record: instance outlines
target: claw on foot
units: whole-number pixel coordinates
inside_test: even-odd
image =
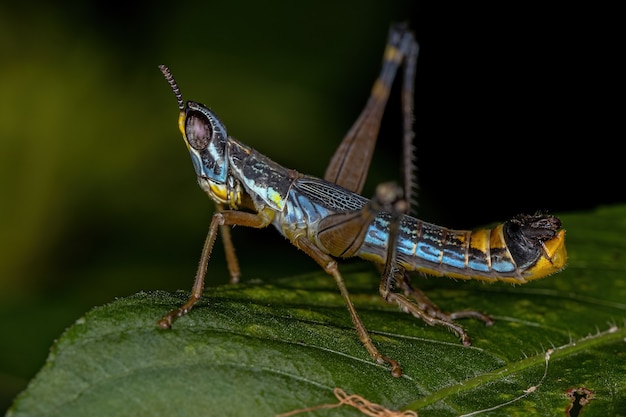
[[[393,377],[401,377],[403,373],[402,369],[398,362],[386,356],[382,355],[381,355],[375,360],[380,364],[388,363],[391,367],[391,373]]]
[[[170,316],[169,315],[164,317],[158,321],[158,325],[163,329],[167,329],[171,328],[172,322],[172,320]]]

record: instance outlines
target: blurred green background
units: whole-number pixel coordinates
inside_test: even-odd
[[[208,104],[228,127],[229,133],[285,166],[320,177],[335,147],[360,111],[378,71],[390,21],[409,21],[421,46],[416,91],[416,121],[421,217],[458,229],[506,219],[519,212],[579,210],[626,199],[622,186],[603,187],[607,180],[621,184],[611,120],[618,113],[603,97],[612,90],[613,54],[608,54],[611,25],[593,30],[604,10],[518,9],[518,5],[492,7],[381,0],[339,2],[210,2],[188,1],[174,7],[147,2],[70,2],[60,6],[41,1],[27,4],[0,5],[0,314],[0,409],[7,406],[43,364],[55,337],[92,307],[143,290],[189,290],[214,205],[196,186],[194,172],[176,125],[178,114],[175,99],[156,66],[164,62],[172,69],[185,97]],[[239,228],[234,234],[245,280],[314,270],[315,264],[286,243],[275,231],[249,231]],[[393,95],[365,195],[370,195],[376,182],[397,178],[399,156],[398,94]],[[219,244],[209,271],[209,286],[228,281]]]

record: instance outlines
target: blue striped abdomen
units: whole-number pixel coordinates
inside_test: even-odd
[[[563,267],[565,254],[562,242],[564,233],[553,231],[554,239],[544,239],[551,243],[549,248],[541,241],[532,241],[517,226],[516,218],[490,229],[482,229],[474,231],[456,230],[434,225],[409,216],[403,216],[400,226],[397,249],[397,261],[405,269],[411,271],[419,271],[432,275],[466,279],[498,280],[521,283],[547,275]],[[370,226],[364,242],[357,256],[383,264],[386,260],[389,214],[381,213]],[[552,219],[551,216],[524,216],[528,224],[533,220]],[[557,253],[559,259],[551,259],[552,254],[547,252]]]

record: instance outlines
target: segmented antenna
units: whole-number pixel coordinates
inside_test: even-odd
[[[167,66],[163,65],[159,65],[159,68],[172,89],[173,93],[174,93],[178,103],[178,107],[181,112],[185,108],[183,99],[179,88],[170,70]]]

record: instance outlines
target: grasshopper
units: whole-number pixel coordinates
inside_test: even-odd
[[[188,313],[202,296],[209,259],[218,234],[222,236],[231,282],[239,281],[240,271],[229,228],[236,225],[264,229],[272,224],[283,236],[317,262],[334,280],[345,302],[359,338],[369,354],[377,363],[390,365],[392,376],[401,377],[402,369],[397,361],[380,353],[356,311],[338,267],[337,259],[358,257],[377,263],[382,270],[379,292],[383,299],[431,325],[439,325],[450,328],[466,346],[472,342],[466,332],[455,320],[461,318],[474,318],[492,325],[492,317],[476,311],[443,312],[411,283],[409,272],[416,271],[430,275],[521,284],[560,271],[566,264],[565,233],[558,218],[547,214],[519,215],[493,228],[471,231],[455,230],[431,224],[406,214],[413,199],[414,170],[413,157],[413,96],[416,65],[419,47],[413,35],[404,24],[391,25],[380,74],[374,84],[364,109],[337,149],[322,179],[306,175],[280,165],[248,146],[228,135],[226,128],[213,111],[204,105],[193,101],[185,102],[171,71],[164,65],[159,66],[177,98],[179,112],[178,126],[191,157],[199,185],[216,204],[189,300],[159,320],[160,328],[170,328],[174,320]],[[392,84],[400,67],[403,71],[402,94],[404,188],[389,182],[379,185],[373,198],[368,200],[361,195]]]

